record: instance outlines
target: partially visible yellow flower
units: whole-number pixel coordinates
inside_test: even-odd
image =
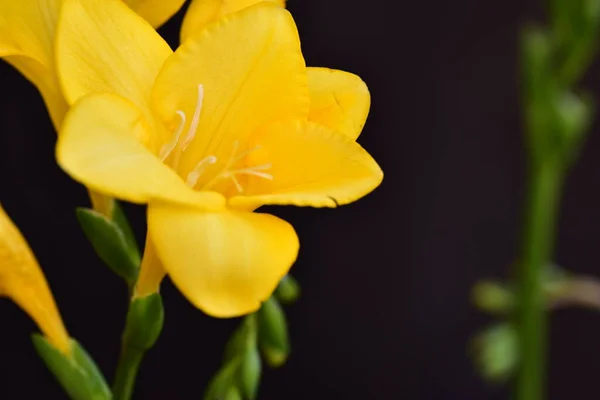
[[[46,280],[32,252],[23,236],[0,205],[0,296],[8,297],[26,312],[33,319],[50,342],[65,355],[70,355],[71,351],[70,340],[61,318]]]
[[[59,12],[64,0],[0,0],[0,57],[10,64],[35,85],[41,94],[48,109],[54,126],[58,133],[67,108],[66,103],[56,76],[54,54],[54,39]],[[128,5],[155,27],[160,26],[181,8],[186,0],[123,0]],[[112,214],[112,200],[91,191],[90,196],[94,209],[108,216]]]
[[[354,139],[358,136],[368,109],[368,91],[364,87],[359,114],[346,114],[339,123],[349,129],[343,133],[307,120],[311,112],[309,81],[294,20],[285,9],[266,2],[233,13],[191,36],[175,53],[133,13],[115,0],[65,0],[56,36],[58,71],[67,100],[73,104],[57,142],[57,160],[68,173],[89,187],[112,196],[137,203],[148,203],[148,226],[152,252],[146,254],[141,273],[159,282],[163,275],[161,270],[144,271],[162,265],[177,287],[195,305],[212,316],[229,317],[254,311],[266,300],[297,257],[298,239],[290,224],[269,214],[252,212],[260,206],[272,204],[324,207],[334,207],[360,199],[380,184],[383,175],[378,165]],[[321,70],[323,79],[314,81],[327,87],[340,75],[335,71]],[[138,282],[138,295],[148,294]]]
[[[42,95],[51,115],[54,126],[58,130],[67,108],[56,77],[54,55],[54,38],[58,16],[63,0],[0,0],[0,57],[12,65],[37,87]],[[155,27],[160,26],[181,8],[185,0],[124,0],[128,4]]]

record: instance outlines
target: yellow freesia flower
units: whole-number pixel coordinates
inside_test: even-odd
[[[35,85],[40,92],[49,111],[54,127],[58,131],[65,114],[67,107],[55,73],[54,48],[54,41],[57,19],[63,0],[0,0],[0,57],[10,64]],[[156,28],[168,20],[184,4],[185,0],[123,0]],[[111,214],[112,202],[108,199],[91,192],[90,196],[95,209],[107,215]]]
[[[26,312],[36,323],[47,338],[55,347],[66,355],[70,355],[71,351],[70,340],[61,318],[46,280],[33,254],[24,238],[4,210],[0,204],[0,296],[8,297]]]
[[[356,139],[360,134],[368,116],[370,101],[369,92],[364,82],[356,75],[346,72],[325,68],[307,67],[309,89],[311,102],[310,107],[309,120],[326,126],[351,138]],[[285,8],[286,0],[192,0],[185,14],[180,34],[180,38],[182,43],[191,36],[227,15],[264,1],[268,1]]]
[[[296,260],[299,245],[295,231],[287,222],[268,214],[252,212],[260,206],[272,204],[324,207],[334,207],[360,199],[380,184],[383,175],[378,165],[354,139],[361,129],[360,117],[345,119],[355,132],[338,132],[308,120],[311,110],[308,73],[301,53],[297,30],[291,15],[284,9],[267,1],[229,15],[189,38],[174,54],[156,32],[117,0],[65,0],[59,22],[56,44],[58,73],[68,102],[73,105],[66,118],[57,145],[57,161],[71,176],[93,189],[124,200],[148,204],[149,243],[137,289],[139,297],[157,290],[163,276],[162,265],[180,291],[195,305],[212,316],[227,317],[240,315],[257,310]],[[336,71],[324,70],[322,85],[327,86],[339,75]],[[365,87],[362,103],[368,110],[369,97]]]

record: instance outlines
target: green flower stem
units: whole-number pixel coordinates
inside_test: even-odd
[[[533,165],[530,172],[529,190],[525,212],[525,228],[523,240],[522,257],[518,272],[519,283],[517,304],[519,305],[517,320],[521,361],[517,379],[517,400],[542,400],[544,396],[547,334],[547,321],[541,277],[543,270],[551,261],[555,236],[555,227],[563,179],[562,167],[553,163],[545,163],[540,165]]]
[[[113,392],[114,400],[127,400],[131,399],[136,379],[141,362],[146,351],[124,343],[122,347],[121,353],[116,372],[116,377],[113,388]]]

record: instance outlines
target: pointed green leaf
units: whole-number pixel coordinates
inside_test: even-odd
[[[41,334],[34,334],[32,338],[34,346],[38,354],[42,359],[72,400],[108,400],[112,399],[112,395],[108,387],[104,378],[94,362],[84,349],[75,340],[71,340],[72,352],[72,356],[68,357],[54,347]]]
[[[98,255],[115,273],[127,281],[130,286],[134,284],[137,278],[138,270],[140,263],[140,258],[137,249],[131,246],[122,230],[117,224],[101,214],[91,209],[83,208],[77,208],[77,216],[83,231]]]

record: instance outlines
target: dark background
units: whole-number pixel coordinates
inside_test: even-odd
[[[505,278],[518,247],[525,164],[518,105],[517,34],[522,22],[542,18],[541,0],[491,2],[472,0],[383,3],[346,0],[289,0],[288,6],[297,21],[308,65],[343,69],[359,74],[369,85],[373,98],[371,113],[360,142],[372,153],[387,174],[381,187],[360,202],[335,210],[279,208],[273,211],[295,224],[303,247],[293,272],[303,286],[302,300],[287,309],[294,351],[286,367],[266,371],[259,399],[507,399],[507,389],[490,387],[477,376],[466,350],[470,336],[491,321],[470,305],[470,286],[483,277]],[[113,376],[127,302],[125,286],[98,260],[77,226],[73,208],[88,204],[85,190],[66,176],[53,161],[54,134],[40,97],[32,86],[3,62],[0,66],[0,141],[1,201],[27,237],[45,271],[70,333],[85,345],[109,379]],[[193,307],[165,280],[166,325],[158,344],[148,355],[140,373],[136,399],[199,399],[211,374],[218,368],[224,343],[238,321],[210,319]],[[561,213],[556,261],[572,271],[600,275],[600,192],[596,183],[600,166],[600,125],[596,124],[567,182]],[[550,400],[597,398],[600,357],[600,316],[592,311],[570,309],[552,314],[549,383]],[[0,399],[65,398],[61,390],[34,352],[28,335],[37,329],[26,315],[6,300],[0,301]],[[595,65],[583,84],[600,99],[600,69]],[[181,13],[160,31],[175,46]],[[143,241],[144,209],[127,207]]]

